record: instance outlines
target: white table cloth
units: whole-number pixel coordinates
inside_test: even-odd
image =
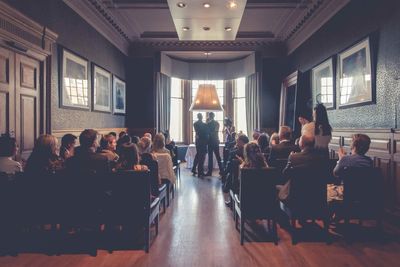
[[[193,163],[195,158],[196,152],[196,148],[194,144],[190,144],[188,147],[185,157],[186,163],[186,167],[191,169],[193,167]],[[214,169],[218,169],[218,166],[217,161],[215,155],[213,155],[213,167]],[[220,144],[219,146],[219,150],[221,158],[222,161],[223,156],[223,152],[224,144]],[[208,154],[207,152],[205,159],[204,166],[207,167],[208,165]]]

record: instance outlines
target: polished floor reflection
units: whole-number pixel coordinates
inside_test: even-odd
[[[279,245],[274,245],[266,230],[266,225],[262,223],[254,223],[243,247],[239,244],[239,234],[235,229],[231,212],[224,204],[220,182],[217,177],[208,177],[201,179],[192,176],[186,169],[182,168],[182,177],[178,183],[175,197],[165,214],[161,217],[159,234],[153,241],[149,254],[145,254],[143,250],[119,250],[112,253],[102,250],[98,251],[98,255],[94,257],[86,254],[64,254],[60,256],[49,256],[38,253],[22,253],[15,257],[0,257],[0,266],[26,266],[33,267],[56,266],[87,266],[91,267],[132,266],[203,266],[335,266],[397,266],[400,259],[400,247],[398,231],[386,225],[386,233],[385,241],[379,242],[366,238],[355,242],[350,245],[346,244],[342,238],[336,237],[330,246],[318,240],[318,229],[315,237],[293,246],[289,234],[286,230],[279,227],[278,233],[280,238]]]

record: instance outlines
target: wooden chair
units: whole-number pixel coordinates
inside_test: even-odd
[[[173,149],[174,155],[174,157],[172,159],[175,173],[177,177],[177,179],[180,179],[181,174],[180,163],[181,165],[181,160],[179,160],[178,149],[179,148],[175,145]]]
[[[139,229],[143,229],[144,233],[144,249],[148,254],[150,245],[150,225],[154,222],[156,229],[156,235],[158,234],[159,218],[159,197],[151,201],[150,192],[150,171],[119,171],[110,175],[110,189],[111,195],[106,210],[106,224],[115,225],[120,225],[123,227]]]
[[[267,219],[269,231],[273,233],[274,244],[278,244],[278,240],[276,220],[278,210],[279,210],[275,192],[276,192],[275,186],[279,175],[275,168],[263,168],[259,169],[251,168],[242,168],[240,171],[240,194],[235,194],[235,225],[237,225],[240,220],[240,242],[242,246],[244,242],[245,222],[246,220]],[[272,228],[270,222],[272,220]]]
[[[310,219],[313,220],[322,220],[324,224],[324,228],[326,236],[326,242],[329,243],[329,215],[327,205],[327,188],[326,165],[322,164],[318,167],[298,167],[292,168],[288,171],[288,175],[290,178],[289,196],[288,200],[284,202],[280,201],[280,208],[290,217],[292,228],[292,243],[297,244],[297,237],[296,220],[305,221]]]
[[[382,221],[384,210],[383,179],[380,168],[357,167],[346,168],[339,178],[343,181],[343,205],[342,209],[344,220],[346,225],[346,229],[349,229],[349,225],[350,219],[358,219],[361,225],[363,220],[369,220],[371,219],[376,221],[376,226],[378,231],[382,231]],[[345,231],[348,233],[348,237],[352,235],[350,231]]]

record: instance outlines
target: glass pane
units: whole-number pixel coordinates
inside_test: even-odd
[[[245,134],[247,135],[247,127],[245,98],[237,98],[235,99],[234,100],[234,125],[236,128],[236,132],[239,133],[240,131]]]
[[[234,97],[245,97],[245,78],[239,78],[235,80],[236,82],[236,86],[234,92],[233,91]]]
[[[171,97],[182,98],[182,91],[181,84],[181,80],[176,78],[171,78]]]
[[[171,98],[171,105],[170,128],[170,132],[171,140],[173,140],[176,142],[182,142],[183,140],[183,116],[182,112],[183,104],[183,100],[178,98]]]

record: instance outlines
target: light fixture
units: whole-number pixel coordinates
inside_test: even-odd
[[[187,5],[183,2],[178,2],[177,5],[179,8],[185,8],[186,6]]]
[[[225,31],[228,32],[232,31],[232,28],[230,27],[225,27]]]
[[[237,8],[237,3],[233,0],[232,0],[228,2],[227,7],[231,9],[233,9]]]
[[[210,3],[204,3],[203,6],[205,8],[210,8],[211,7]]]
[[[216,111],[223,111],[223,109],[220,103],[216,89],[215,85],[206,83],[204,84],[200,84],[193,102],[192,103],[190,108],[189,111],[203,111],[207,112]],[[208,64],[208,55],[212,53],[206,52],[204,53],[207,57],[206,64]],[[207,69],[207,81],[208,79],[208,67]]]
[[[206,26],[204,27],[203,28],[204,31],[209,31],[210,29],[211,28]]]
[[[213,53],[210,52],[204,52],[204,55],[209,56]]]
[[[182,27],[182,30],[185,31],[189,31],[191,29],[188,27]]]

